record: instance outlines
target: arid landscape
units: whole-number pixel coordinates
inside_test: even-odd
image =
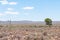
[[[0,40],[60,40],[60,0],[0,0]]]
[[[59,26],[55,24],[56,25],[53,25],[50,27],[43,24],[44,25],[36,24],[30,24],[32,23],[28,24],[27,23],[25,24],[10,24],[6,25],[5,23],[5,25],[1,24],[0,27],[0,40],[60,40],[60,24]]]

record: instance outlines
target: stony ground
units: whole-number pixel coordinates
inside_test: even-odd
[[[60,27],[42,27],[40,28],[23,28],[12,30],[8,30],[4,28],[0,29],[0,40],[60,40]]]

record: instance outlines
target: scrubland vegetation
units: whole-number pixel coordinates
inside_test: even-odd
[[[52,25],[52,20],[48,18],[46,18],[45,21],[46,24],[45,25],[37,24],[13,24],[9,23],[11,24],[0,25],[0,40],[60,40],[60,26],[56,25]]]
[[[54,25],[50,27],[45,25],[26,25],[22,24],[24,25],[20,25],[14,24],[16,25],[12,24],[14,25],[10,24],[12,25],[0,25],[0,40],[60,40],[60,26],[54,26]]]

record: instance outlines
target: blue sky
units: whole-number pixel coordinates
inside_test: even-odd
[[[2,21],[6,21],[11,19],[13,21],[19,21],[24,20],[37,21],[44,21],[45,18],[50,18],[54,21],[60,21],[60,0],[0,0],[0,20]]]

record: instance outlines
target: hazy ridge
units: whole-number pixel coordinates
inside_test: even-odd
[[[8,23],[15,24],[45,24],[45,22],[43,21],[0,21],[0,24],[10,24]],[[52,23],[56,25],[60,25],[60,21],[53,21]]]

